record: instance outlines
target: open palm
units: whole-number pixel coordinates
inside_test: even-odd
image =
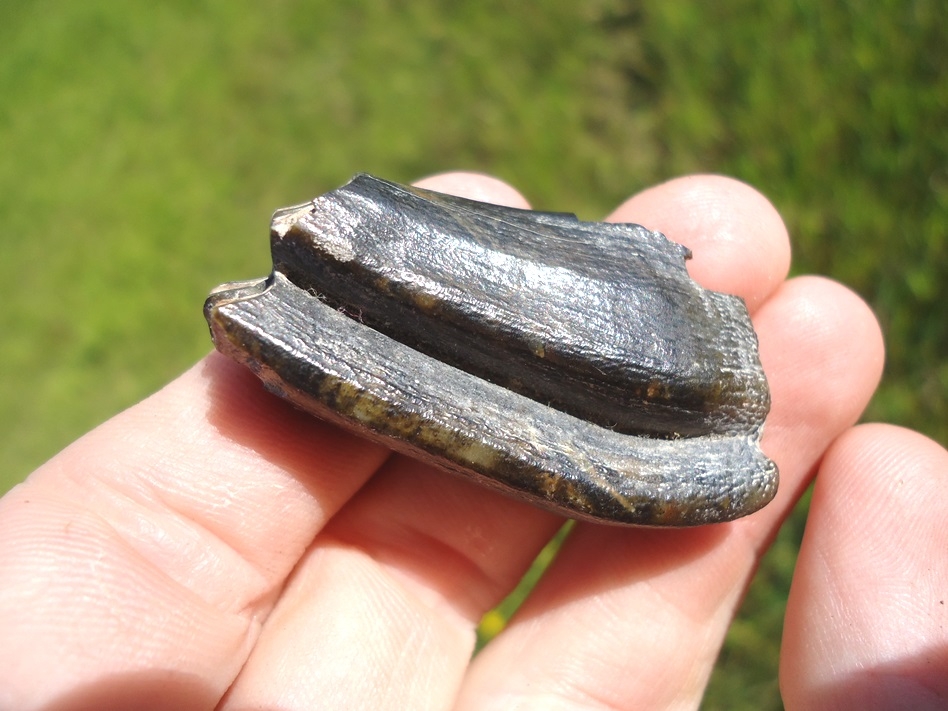
[[[744,184],[721,177],[697,176],[671,181],[633,197],[610,215],[612,220],[642,223],[693,249],[689,270],[703,286],[744,296],[753,316],[774,401],[762,445],[781,468],[781,489],[773,505],[739,522],[685,530],[653,530],[577,524],[548,572],[507,628],[472,660],[477,620],[509,592],[563,519],[386,451],[295,410],[265,391],[251,373],[213,353],[157,394],[111,420],[58,455],[0,501],[0,709],[101,709],[656,709],[697,707],[722,640],[761,555],[814,473],[820,473],[787,613],[780,681],[788,708],[943,708],[948,702],[948,486],[948,453],[919,435],[879,424],[853,428],[880,376],[884,352],[877,324],[863,302],[839,285],[813,276],[786,280],[790,246],[781,220],[767,201]],[[451,174],[422,181],[424,187],[517,206],[526,205],[513,189],[481,175]]]

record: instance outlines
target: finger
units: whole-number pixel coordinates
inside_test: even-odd
[[[689,274],[706,288],[742,296],[753,312],[786,278],[790,263],[790,244],[782,219],[767,199],[745,183],[724,176],[698,175],[675,179],[634,196],[617,209],[610,218],[614,221],[635,222],[665,233],[669,239],[682,243],[692,251],[693,257],[688,263]]]
[[[305,555],[221,709],[270,708],[307,709],[317,705],[328,708],[443,708],[450,705],[473,649],[476,621],[519,576],[561,522],[560,518],[396,455],[336,517]],[[528,207],[525,199],[501,181],[476,174],[446,174],[418,182],[423,187],[517,207]],[[517,544],[497,556],[497,547],[507,539]]]
[[[788,709],[944,709],[948,698],[948,536],[948,451],[916,433],[884,425],[865,425],[852,430],[834,444],[821,464],[787,608],[781,663],[781,689]]]
[[[519,192],[501,180],[485,174],[470,172],[448,172],[430,176],[415,182],[415,186],[473,200],[524,209],[529,209],[529,203]]]
[[[617,530],[579,524],[549,570],[509,627],[475,659],[459,704],[462,709],[514,708],[519,704],[545,708],[601,707],[651,709],[697,707],[726,631],[760,555],[798,495],[816,461],[829,442],[857,418],[875,387],[881,366],[881,342],[875,320],[862,302],[843,288],[826,280],[807,278],[787,282],[758,311],[755,318],[763,363],[772,387],[773,409],[765,427],[764,448],[781,466],[781,490],[776,500],[759,513],[731,524],[683,531]]]
[[[105,699],[147,697],[155,708],[213,708],[244,662],[259,628],[286,578],[317,531],[387,457],[387,450],[365,443],[293,410],[262,390],[255,376],[214,354],[160,392],[100,427],[50,461],[0,501],[0,627],[5,634],[0,650],[0,706],[29,710],[57,700],[65,706],[78,697],[91,708],[107,707]]]

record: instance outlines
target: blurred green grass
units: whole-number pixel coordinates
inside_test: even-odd
[[[851,286],[872,304],[887,333],[887,374],[868,416],[903,424],[948,442],[948,327],[943,311],[948,295],[948,52],[944,40],[948,9],[940,0],[800,0],[782,5],[730,0],[710,4],[673,0],[499,3],[272,1],[129,3],[41,1],[0,4],[0,328],[0,412],[1,492],[84,431],[163,385],[210,349],[200,307],[210,285],[268,272],[267,225],[270,211],[335,187],[361,169],[403,182],[449,168],[495,173],[521,189],[536,206],[598,218],[634,191],[678,174],[697,171],[728,173],[754,184],[772,199],[787,220],[795,247],[795,271],[825,273]],[[775,675],[782,611],[804,515],[802,507],[778,538],[728,639],[705,708],[780,708]]]

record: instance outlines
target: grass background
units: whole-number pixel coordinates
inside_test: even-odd
[[[867,417],[905,424],[948,442],[948,328],[944,314],[948,250],[948,6],[940,0],[797,0],[792,3],[674,0],[481,3],[295,0],[128,3],[12,0],[0,9],[0,492],[77,436],[164,384],[210,349],[200,307],[211,285],[268,272],[267,228],[270,211],[339,186],[360,169],[402,182],[449,168],[495,173],[521,189],[537,208],[575,211],[587,220],[600,217],[628,195],[658,181],[693,171],[725,172],[754,184],[774,201],[788,223],[794,244],[796,272],[826,273],[855,289],[873,306],[887,334],[888,368]],[[786,525],[749,593],[711,682],[705,709],[780,709],[775,673],[782,612],[805,514],[803,506]],[[482,625],[487,636],[518,601],[516,595]]]

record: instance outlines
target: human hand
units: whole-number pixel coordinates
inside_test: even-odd
[[[73,444],[0,500],[0,709],[328,709],[696,708],[729,624],[760,556],[817,468],[820,473],[786,616],[781,678],[787,708],[936,708],[948,699],[948,565],[946,535],[948,453],[919,435],[883,425],[852,427],[877,384],[883,359],[879,329],[865,304],[841,286],[813,276],[785,281],[790,252],[783,224],[768,202],[745,185],[724,178],[701,176],[672,181],[631,198],[610,219],[640,222],[689,246],[695,255],[688,269],[703,286],[744,296],[752,312],[774,400],[762,446],[781,468],[781,489],[772,505],[734,523],[684,530],[626,529],[578,523],[554,563],[508,627],[471,662],[477,621],[512,588],[563,519],[390,453],[305,415],[265,392],[251,373],[214,353],[164,389]],[[425,187],[525,207],[515,191],[489,178],[455,174],[422,181]]]

